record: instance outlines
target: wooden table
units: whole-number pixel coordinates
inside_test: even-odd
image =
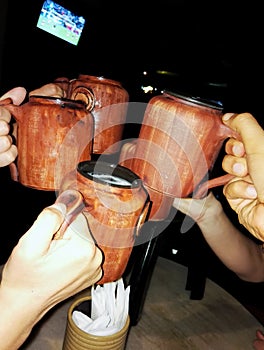
[[[234,298],[212,281],[207,280],[205,294],[203,300],[191,300],[185,286],[187,271],[186,267],[166,259],[159,257],[153,275],[141,319],[138,324],[130,329],[126,350],[138,349],[143,350],[186,350],[244,350],[251,349],[257,327],[262,329],[262,325]],[[31,350],[61,350],[62,348],[68,308],[74,297],[56,307],[37,325],[22,349]]]

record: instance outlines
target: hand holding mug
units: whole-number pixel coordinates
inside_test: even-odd
[[[264,240],[264,183],[263,179],[264,169],[264,131],[253,116],[249,113],[237,114],[226,113],[223,117],[223,122],[241,135],[241,142],[231,137],[226,144],[226,155],[223,160],[222,166],[225,171],[235,176],[229,183],[224,186],[224,193],[232,209],[237,212],[240,223],[244,225],[257,239]]]
[[[17,147],[13,143],[12,138],[10,134],[10,128],[11,114],[5,107],[0,107],[0,167],[6,166],[12,163],[16,159],[17,155]],[[25,98],[26,94],[26,90],[22,87],[18,87],[8,91],[0,99],[0,101],[10,97],[15,105],[20,105]]]
[[[0,324],[1,349],[18,349],[30,333],[33,327],[52,307],[97,282],[102,277],[102,252],[95,246],[94,241],[90,234],[86,219],[77,206],[82,196],[76,191],[61,193],[54,204],[44,209],[39,215],[29,230],[19,239],[3,269],[0,290],[1,309]],[[65,222],[67,223],[62,235],[57,236],[59,230],[63,227]],[[77,229],[85,234],[86,239],[77,234]]]
[[[74,101],[64,98],[64,93],[63,89],[55,84],[51,83],[30,92],[28,101],[20,106],[15,105],[11,97],[0,101],[0,105],[4,106],[12,115],[17,123],[17,148],[16,153],[17,157],[16,161],[10,164],[11,177],[14,181],[18,181],[25,186],[43,190],[56,190],[57,182],[68,172],[73,169],[79,160],[89,159],[92,151],[92,139],[94,122],[92,114],[88,111],[88,106],[81,101]]]
[[[16,158],[18,154],[17,148],[13,141],[12,137],[13,135],[16,139],[16,122],[13,125],[12,136],[10,134],[11,127],[10,124],[11,118],[11,114],[9,110],[2,105],[0,108],[0,168],[12,164]],[[30,92],[28,96],[35,95],[50,96],[59,97],[63,97],[64,92],[60,87],[55,84],[50,83]],[[12,101],[14,105],[20,105],[24,100],[26,96],[27,92],[24,87],[17,87],[10,90],[2,96],[0,97],[0,101],[8,99]]]

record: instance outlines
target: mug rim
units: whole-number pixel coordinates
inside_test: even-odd
[[[174,92],[166,90],[165,89],[164,94],[165,95],[181,99],[192,103],[196,105],[200,105],[205,107],[215,109],[221,111],[225,108],[224,107],[223,104],[219,101],[208,99],[202,98],[198,96],[194,96],[187,94],[179,92]]]
[[[79,162],[77,166],[77,170],[79,174],[80,174],[86,178],[99,183],[113,187],[116,187],[125,189],[129,189],[138,188],[142,186],[142,182],[141,178],[130,169],[119,164],[110,163],[105,161],[85,160],[86,161]],[[95,169],[98,169],[98,172],[118,177],[131,183],[128,185],[115,183],[111,183],[92,175],[88,174],[87,171],[91,172]]]
[[[79,100],[75,100],[63,97],[58,97],[42,95],[33,95],[29,96],[29,101],[31,98],[36,99],[41,99],[54,101],[55,103],[59,105],[64,105],[62,104],[67,103],[68,107],[69,106],[77,107],[76,106],[86,107],[86,105],[84,101]]]

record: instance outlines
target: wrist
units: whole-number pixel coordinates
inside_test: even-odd
[[[1,314],[4,310],[7,319],[12,318],[12,319],[21,320],[24,324],[25,328],[30,332],[32,328],[40,319],[46,312],[45,305],[38,296],[28,290],[22,290],[18,288],[11,288],[4,286],[0,285],[0,296]]]
[[[37,306],[37,304],[34,300],[29,294],[21,293],[21,289],[16,291],[0,286],[0,306],[1,310],[0,317],[0,325],[1,323],[0,332],[1,344],[0,348],[7,349],[18,349],[22,345],[29,335],[31,333],[32,329],[42,316],[41,307]]]
[[[205,206],[206,206],[199,217],[198,217],[196,221],[199,226],[201,225],[205,225],[214,222],[220,218],[223,214],[224,216],[224,211],[222,206],[220,202],[219,201],[215,199],[215,202],[213,203],[206,203]]]

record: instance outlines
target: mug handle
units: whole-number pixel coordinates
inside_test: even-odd
[[[82,212],[85,207],[85,206],[82,194],[79,191],[75,190],[68,189],[61,193],[57,198],[55,202],[55,204],[56,204],[60,203],[65,205],[66,207],[66,212],[65,219],[57,233],[54,235],[54,239],[58,240],[62,238],[64,233],[68,227],[73,221],[76,218],[78,214]]]
[[[75,100],[81,101],[85,103],[86,105],[86,109],[90,112],[94,109],[95,105],[95,97],[93,92],[92,89],[89,88],[84,86],[78,86],[72,91],[70,96],[69,97],[70,99]]]
[[[193,198],[198,199],[205,197],[209,189],[220,186],[224,185],[234,178],[235,176],[230,174],[226,174],[209,180],[197,186],[199,187],[193,191]],[[236,139],[241,141],[241,135],[237,132],[233,130],[228,126],[227,126],[221,121],[219,132],[223,140],[232,137]]]
[[[234,178],[235,176],[230,174],[227,174],[211,179],[203,183],[199,186],[198,186],[197,190],[194,191],[193,194],[192,198],[197,199],[201,199],[206,196],[207,193],[209,189],[220,186],[224,185]]]

